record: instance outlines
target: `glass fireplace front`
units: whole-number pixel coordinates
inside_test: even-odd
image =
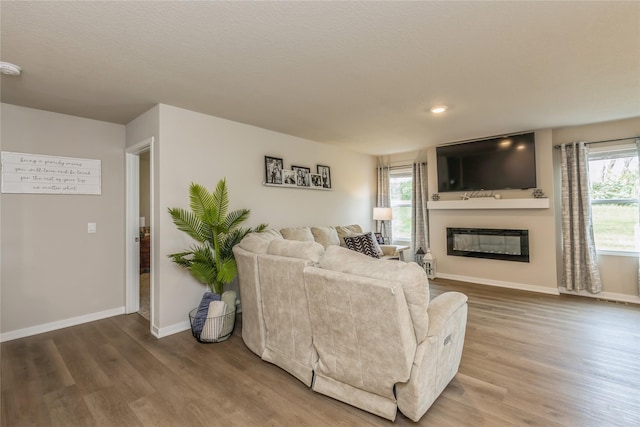
[[[503,260],[523,262],[529,262],[529,245],[528,230],[495,229],[473,228],[451,228],[447,227],[447,255]]]

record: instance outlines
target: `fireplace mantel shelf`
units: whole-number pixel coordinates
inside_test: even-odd
[[[429,201],[427,205],[428,209],[432,210],[473,209],[544,209],[549,208],[550,203],[548,198],[509,199],[475,198],[476,199],[443,201]]]

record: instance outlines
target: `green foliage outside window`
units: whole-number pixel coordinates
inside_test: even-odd
[[[589,162],[592,208],[592,216],[595,242],[597,250],[622,251],[638,251],[637,242],[638,227],[640,216],[638,203],[640,188],[638,157],[633,154],[625,157],[611,158],[600,158]]]
[[[607,159],[590,161],[591,189],[591,200],[634,199],[638,198],[640,182],[638,175],[638,161],[637,157],[623,157],[625,158]]]
[[[393,236],[394,240],[400,240],[411,241],[411,213],[412,191],[412,178],[410,174],[404,175],[394,176],[390,177],[390,196],[393,213],[392,228]]]

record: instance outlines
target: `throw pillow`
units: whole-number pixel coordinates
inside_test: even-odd
[[[373,232],[369,232],[371,233],[368,233],[371,237],[374,248],[377,252],[379,256],[379,257],[384,255],[384,253],[382,249],[377,240],[373,234]]]
[[[284,239],[288,240],[301,241],[307,241],[314,242],[315,240],[311,231],[309,227],[298,227],[296,228],[284,228],[280,230],[280,232],[284,238]]]
[[[359,252],[374,258],[379,258],[378,252],[374,246],[374,244],[371,233],[358,235],[350,236],[345,236],[344,239],[347,248],[354,251]]]
[[[335,226],[339,238],[340,246],[347,247],[344,241],[344,237],[349,236],[356,235],[364,233],[363,232],[362,228],[356,224],[346,226]]]
[[[311,227],[311,231],[314,238],[316,242],[321,244],[325,248],[331,245],[340,245],[339,237],[335,228],[336,227]]]

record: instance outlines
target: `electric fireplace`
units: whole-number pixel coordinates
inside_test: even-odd
[[[529,243],[528,230],[496,229],[474,228],[451,228],[447,227],[447,255],[502,260],[522,262],[529,262]]]

